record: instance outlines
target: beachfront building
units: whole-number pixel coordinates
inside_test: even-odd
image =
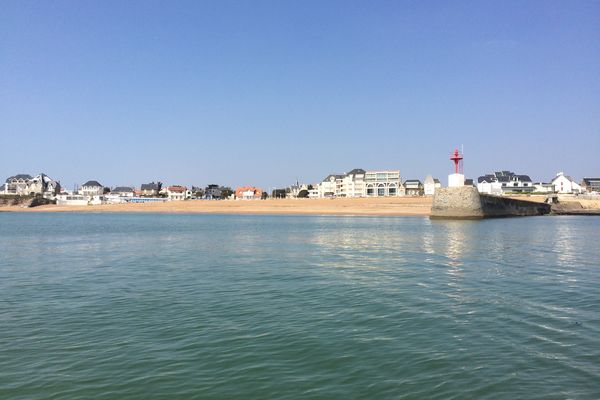
[[[146,197],[150,197],[157,196],[161,190],[162,188],[162,184],[161,182],[155,183],[154,181],[146,184],[142,184],[140,188],[141,194],[139,195]]]
[[[169,201],[180,201],[192,198],[192,192],[184,186],[178,185],[171,185],[166,190],[166,195]]]
[[[3,186],[2,194],[9,195],[23,195],[28,196],[41,195],[46,198],[53,198],[61,189],[59,182],[53,180],[43,173],[41,173],[34,177],[27,174],[20,174],[8,178]]]
[[[211,200],[216,199],[221,199],[222,197],[222,190],[220,186],[216,184],[210,184],[205,188],[204,193],[204,198],[207,199]]]
[[[583,178],[583,180],[580,186],[588,193],[600,193],[600,178]]]
[[[572,178],[569,176],[564,174],[564,172],[560,172],[556,174],[556,176],[551,182],[555,187],[555,192],[562,194],[577,194],[583,192],[583,188]]]
[[[404,195],[404,188],[401,183],[400,170],[376,171],[366,171],[362,169],[354,169],[345,174],[336,174],[328,175],[322,182],[317,185],[318,197],[322,198],[333,197],[383,197]]]
[[[534,183],[534,193],[545,194],[555,193],[555,188],[553,184],[552,183],[548,183],[538,182],[539,183]]]
[[[83,184],[79,190],[79,194],[90,197],[97,196],[102,196],[104,191],[104,187],[97,181],[93,180],[90,180]]]
[[[27,189],[28,181],[33,177],[28,174],[17,174],[6,179],[4,191],[4,195],[24,195],[28,194]]]
[[[423,185],[420,180],[412,179],[410,180],[406,180],[404,183],[405,194],[408,196],[422,196],[424,193],[424,189]]]
[[[384,170],[382,171],[367,171],[364,175],[364,189],[363,196],[370,197],[392,197],[405,195],[405,188],[402,184],[399,170]]]
[[[430,175],[428,175],[425,179],[423,184],[424,194],[424,195],[429,196],[433,196],[436,190],[440,188],[441,188],[441,183],[438,178],[434,178]]]
[[[261,200],[263,192],[262,189],[250,186],[246,186],[244,187],[238,187],[235,192],[235,198],[245,200]]]
[[[134,192],[135,194],[134,188],[130,187],[129,187],[119,186],[121,187],[116,187],[112,189],[110,193],[117,196],[122,197],[134,197]]]
[[[531,179],[528,175],[518,175],[510,171],[499,171],[492,174],[483,175],[478,178],[477,188],[480,193],[498,195],[502,195],[506,193],[530,193],[534,191],[535,187]]]

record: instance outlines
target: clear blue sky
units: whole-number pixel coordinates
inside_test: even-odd
[[[136,185],[153,180],[190,185],[220,184],[231,185],[252,184],[266,188],[289,185],[296,180],[317,183],[328,174],[353,169],[400,169],[404,179],[436,175],[444,181],[452,166],[448,158],[452,148],[465,144],[465,174],[471,178],[502,168],[530,174],[533,179],[547,181],[559,170],[578,178],[600,175],[600,2],[596,1],[281,1],[4,1],[0,7],[0,178],[15,174],[45,172],[69,187],[93,178],[106,185]]]

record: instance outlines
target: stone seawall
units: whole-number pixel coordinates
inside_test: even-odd
[[[476,219],[500,217],[521,216],[531,216],[542,215],[550,213],[550,204],[538,203],[524,200],[520,200],[497,196],[479,194],[477,188],[473,187],[459,187],[457,188],[446,188],[438,189],[434,195],[430,218],[435,219]]]

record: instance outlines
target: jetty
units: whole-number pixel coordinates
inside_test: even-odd
[[[551,212],[551,206],[550,204],[485,194],[480,194],[476,188],[471,186],[439,188],[434,195],[433,200],[430,217],[432,219],[477,219],[507,217],[547,215]]]

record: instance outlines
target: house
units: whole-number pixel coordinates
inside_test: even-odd
[[[545,194],[554,193],[555,189],[554,185],[550,183],[539,182],[533,184],[535,189],[534,190],[535,193]]]
[[[90,197],[103,195],[104,191],[104,187],[97,181],[93,180],[90,180],[83,184],[80,189],[79,192],[81,195]]]
[[[556,174],[556,176],[551,182],[555,188],[555,192],[563,194],[577,194],[583,192],[583,188],[572,178],[569,176],[564,174],[564,172],[560,172]]]
[[[474,181],[473,179],[465,179],[464,182],[464,186],[474,187],[475,186]]]
[[[405,195],[405,188],[402,184],[399,170],[383,170],[379,171],[366,171],[364,179],[365,185],[364,187],[363,196],[372,197],[392,197]]]
[[[441,183],[438,179],[434,178],[430,175],[428,175],[425,179],[423,184],[424,188],[424,195],[429,196],[433,196],[436,190],[440,188],[441,188]]]
[[[8,195],[29,195],[27,196],[41,195],[47,198],[54,198],[55,195],[60,192],[61,187],[59,182],[53,180],[42,172],[35,177],[32,177],[27,174],[21,174],[13,176],[7,179],[4,185],[2,193]]]
[[[134,192],[135,194],[134,188],[130,187],[116,187],[110,191],[112,195],[116,195],[120,197],[134,197]]]
[[[4,191],[4,195],[27,195],[28,193],[27,189],[28,183],[32,178],[32,176],[27,174],[17,174],[6,179]]]
[[[156,183],[154,182],[150,182],[152,183],[142,184],[140,188],[141,194],[139,195],[144,196],[152,197],[158,195],[162,188],[162,183],[160,182]]]
[[[404,194],[404,189],[401,183],[400,171],[396,170],[382,171],[366,171],[362,169],[354,169],[345,174],[333,174],[329,175],[320,183],[317,186],[320,198],[333,197],[373,197],[398,196]]]
[[[249,186],[245,187],[238,187],[235,192],[235,196],[237,199],[250,200],[257,200],[261,199],[263,193],[262,189],[256,188],[254,187]]]
[[[411,180],[407,180],[404,182],[405,194],[408,196],[422,196],[424,193],[424,189],[423,185],[420,180],[412,179]]]
[[[581,185],[580,185],[586,192],[591,193],[600,193],[600,178],[583,178]]]
[[[477,187],[479,192],[487,194],[500,195],[507,193],[529,193],[534,192],[535,188],[531,179],[528,175],[518,175],[510,171],[499,171],[492,174],[481,176],[478,179]]]
[[[178,185],[175,185],[167,187],[166,194],[169,201],[179,201],[189,199],[192,197],[192,192],[184,186]]]
[[[210,184],[205,188],[204,193],[204,198],[212,200],[213,199],[221,199],[222,195],[222,190],[219,185],[215,184]]]

